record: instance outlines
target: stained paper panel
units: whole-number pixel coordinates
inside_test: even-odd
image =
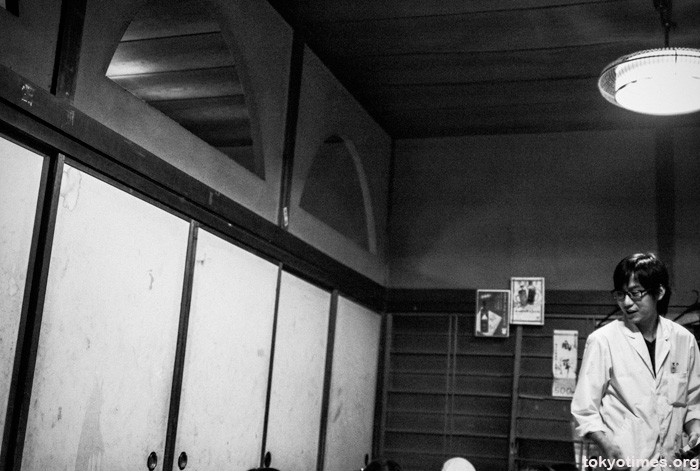
[[[28,266],[29,255],[36,210],[43,158],[7,140],[0,138],[0,204],[2,208],[0,212],[0,430],[4,430],[10,385],[17,343],[17,338]]]
[[[329,403],[327,437],[324,469],[329,471],[343,469],[358,469],[364,465],[364,454],[372,455],[372,444],[374,413],[381,319],[379,315],[347,299],[339,297],[334,346],[332,376]]]
[[[63,174],[27,428],[22,471],[66,470],[87,471],[147,469],[147,460],[152,453],[157,459],[156,471],[162,467],[188,235],[188,224],[183,220],[74,168],[66,166]]]
[[[174,460],[186,455],[188,460],[187,469],[248,469],[259,466],[268,382],[278,267],[267,261],[208,232],[201,230],[198,238],[179,421]]]
[[[316,469],[321,418],[321,411],[326,355],[331,294],[287,273],[283,273],[281,287],[277,325],[267,441],[267,450],[271,451],[273,467],[290,471],[303,471]]]

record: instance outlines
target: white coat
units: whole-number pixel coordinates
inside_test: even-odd
[[[576,432],[582,436],[595,431],[603,431],[617,443],[625,457],[632,459],[632,469],[683,469],[673,467],[674,453],[682,447],[683,424],[693,419],[700,419],[700,352],[695,338],[682,326],[660,316],[656,335],[655,358],[655,372],[653,372],[648,349],[641,332],[630,330],[620,319],[596,330],[588,337],[577,385],[571,405],[571,412],[577,424]],[[645,460],[655,459],[666,459],[666,466],[643,466]]]

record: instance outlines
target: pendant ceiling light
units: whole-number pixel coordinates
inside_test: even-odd
[[[616,105],[636,112],[654,115],[675,115],[691,113],[700,110],[700,50],[688,48],[669,48],[669,30],[676,25],[671,19],[671,0],[654,0],[654,6],[660,14],[665,36],[665,47],[641,51],[623,56],[608,65],[602,72],[598,83],[601,94],[609,101]]]

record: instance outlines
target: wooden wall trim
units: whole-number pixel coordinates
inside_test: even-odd
[[[460,312],[475,312],[476,289],[387,289],[386,298],[386,311],[390,313],[395,312],[447,313]],[[545,293],[545,307],[555,305],[580,305],[603,306],[605,311],[608,305],[611,309],[615,306],[608,292],[603,290],[550,290]]]
[[[335,289],[331,294],[331,301],[329,309],[329,319],[327,343],[324,376],[319,433],[319,438],[317,454],[317,466],[316,471],[322,471],[324,470],[329,408],[330,401],[333,360],[335,345],[335,335],[337,319],[339,293]]]
[[[304,43],[301,39],[299,34],[295,31],[293,35],[290,65],[290,71],[287,106],[287,115],[286,119],[281,179],[281,186],[278,219],[279,226],[287,230],[289,223],[295,150],[299,107],[304,57]]]
[[[0,469],[20,471],[28,416],[41,327],[49,264],[51,257],[52,247],[64,160],[62,155],[45,158],[35,220],[17,340],[17,344],[8,400],[8,408],[0,455]]]
[[[516,342],[514,358],[513,375],[511,398],[511,410],[509,440],[509,454],[508,467],[509,471],[514,471],[518,455],[517,430],[518,407],[519,391],[519,384],[522,354],[523,325],[518,325],[516,329]]]
[[[172,471],[173,467],[175,451],[175,443],[179,418],[182,388],[185,366],[185,360],[194,277],[199,223],[191,220],[189,232],[182,293],[180,307],[180,316],[178,330],[169,408],[163,463],[163,471]]]
[[[385,291],[383,286],[346,266],[281,228],[181,171],[78,110],[68,103],[20,76],[7,67],[0,65],[0,119],[16,131],[40,140],[80,162],[138,191],[183,214],[196,220],[285,265],[290,272],[325,288],[338,289],[349,298],[374,310],[382,311]]]
[[[269,423],[270,406],[272,394],[272,387],[274,370],[279,313],[283,272],[284,268],[283,264],[278,263],[274,309],[270,350],[270,357],[269,362],[264,416],[259,465],[260,467],[264,467],[264,458],[266,454],[268,429]]]
[[[86,7],[86,0],[62,0],[61,13],[53,75],[52,79],[51,92],[58,97],[67,100],[72,103],[74,96],[81,49]]]

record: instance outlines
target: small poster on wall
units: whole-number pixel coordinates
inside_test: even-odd
[[[509,308],[510,304],[509,299],[510,292],[507,290],[477,290],[476,301],[476,318],[475,335],[478,337],[509,337]]]
[[[554,330],[553,337],[553,356],[552,371],[553,375],[552,396],[565,397],[572,397],[576,386],[576,375],[578,352],[578,331],[572,330]]]
[[[511,324],[540,325],[544,324],[544,277],[513,277],[511,280],[511,297],[512,301]]]

